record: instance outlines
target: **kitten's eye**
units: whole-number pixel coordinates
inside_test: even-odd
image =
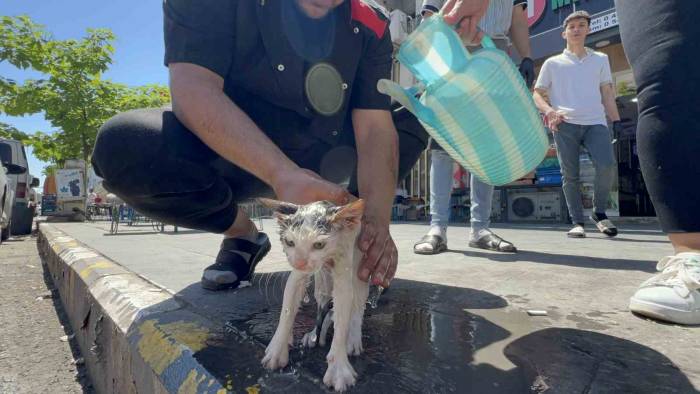
[[[314,249],[315,249],[319,250],[324,248],[326,244],[326,243],[322,241],[318,241],[313,244]]]
[[[289,247],[293,247],[295,246],[294,242],[286,238],[284,238],[284,243]]]

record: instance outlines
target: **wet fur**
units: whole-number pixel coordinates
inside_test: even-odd
[[[333,322],[334,334],[327,357],[328,367],[323,382],[338,391],[344,391],[355,383],[357,375],[349,361],[348,355],[359,355],[362,351],[362,321],[368,293],[368,284],[357,279],[357,272],[362,253],[357,249],[356,242],[359,231],[364,204],[362,199],[344,206],[336,206],[328,202],[318,202],[301,206],[270,200],[261,200],[264,204],[273,209],[280,225],[280,239],[292,269],[285,287],[280,318],[276,331],[266,350],[262,363],[268,369],[282,368],[288,364],[288,346],[293,344],[293,324],[308,283],[313,275],[314,281],[314,294],[319,310],[333,300],[333,311],[326,316],[319,336],[317,337],[315,328],[301,339],[302,346],[313,347],[318,344],[325,347],[325,338],[328,329]]]

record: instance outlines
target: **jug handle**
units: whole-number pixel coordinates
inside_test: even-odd
[[[431,123],[432,111],[418,100],[415,96],[418,92],[418,88],[416,86],[406,89],[394,82],[386,79],[380,79],[377,84],[377,88],[379,92],[388,95],[397,101],[412,113],[420,120],[427,123]]]
[[[484,48],[489,48],[494,49],[498,48],[496,46],[490,37],[486,35],[484,35],[481,42],[481,46]]]

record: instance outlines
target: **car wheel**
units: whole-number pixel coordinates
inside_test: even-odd
[[[9,224],[4,228],[2,230],[0,234],[0,242],[1,242],[8,239],[10,237],[10,233],[11,223],[7,223]]]
[[[17,235],[26,235],[31,234],[32,229],[33,215],[33,209],[28,207],[25,207],[17,209],[13,212],[11,230],[12,234]]]

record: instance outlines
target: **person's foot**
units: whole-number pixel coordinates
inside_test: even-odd
[[[571,238],[585,238],[586,236],[583,223],[576,223],[573,228],[568,231],[567,236]]]
[[[476,232],[472,232],[470,236],[469,246],[472,247],[508,253],[513,253],[517,252],[517,248],[510,242],[503,239],[488,229],[483,229]]]
[[[446,228],[435,226],[431,226],[431,227],[427,234],[420,239],[414,246],[414,253],[419,254],[424,254],[428,255],[441,253],[447,250]]]
[[[241,281],[246,281],[250,280],[257,264],[271,249],[271,244],[267,234],[260,232],[256,232],[255,238],[251,240],[251,237],[231,238],[225,238],[222,243],[214,264],[209,266],[204,269],[201,281],[202,287],[208,290],[220,290],[237,288]]]
[[[594,223],[599,230],[604,234],[610,237],[614,237],[619,233],[615,225],[610,221],[605,213],[592,213],[590,218]]]
[[[630,300],[629,308],[632,312],[653,318],[679,324],[694,325],[700,324],[700,253],[681,253],[677,255],[665,257],[658,263],[657,270],[662,271],[644,282]]]

